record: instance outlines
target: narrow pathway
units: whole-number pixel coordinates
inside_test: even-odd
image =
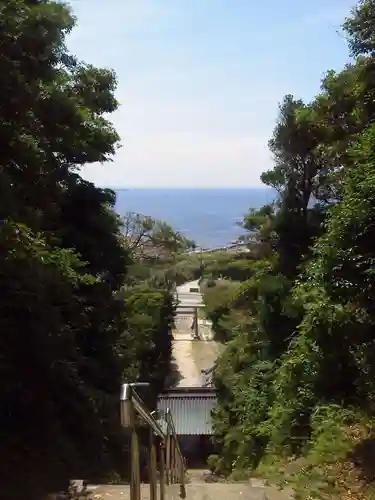
[[[186,485],[186,500],[267,500],[266,491],[264,487],[253,486],[249,483],[191,483]],[[92,492],[91,500],[130,500],[129,486],[119,486],[101,486]],[[179,485],[172,485],[166,488],[166,496],[167,500],[181,500]],[[142,500],[149,500],[150,496],[149,485],[144,483],[141,487],[141,496]],[[281,497],[276,500],[282,500]]]
[[[199,291],[199,285],[197,281],[193,281],[177,287],[177,298],[179,302],[176,315],[176,327],[173,333],[173,355],[177,377],[177,387],[189,387],[204,386],[207,380],[207,376],[202,372],[212,368],[222,348],[221,344],[213,340],[213,336],[211,328],[207,321],[203,320],[198,320],[200,340],[193,340],[193,332],[191,328],[194,317],[194,308],[199,307],[203,308],[203,301],[201,293]],[[192,289],[197,291],[189,291]]]

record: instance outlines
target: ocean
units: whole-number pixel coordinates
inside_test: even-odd
[[[205,248],[213,248],[228,245],[245,231],[238,226],[249,208],[259,208],[265,204],[272,202],[277,196],[271,188],[224,189],[135,189],[116,189],[117,196],[116,209],[119,214],[123,215],[129,212],[135,212],[168,222],[173,228],[189,238],[194,240],[198,246]]]

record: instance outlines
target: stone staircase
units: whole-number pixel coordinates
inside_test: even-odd
[[[268,486],[261,480],[255,479],[245,482],[210,482],[210,475],[204,471],[189,471],[187,476],[186,493],[186,500],[293,500],[294,496],[290,493],[281,491],[272,486]],[[91,500],[130,500],[130,495],[129,486],[123,485],[115,485],[111,486],[93,486],[89,487],[90,494],[88,498]],[[171,485],[166,487],[166,500],[181,500],[179,485]],[[148,484],[141,484],[141,500],[150,500],[150,489]]]
[[[265,496],[264,488],[254,487],[248,484],[244,484],[236,483],[232,484],[226,483],[204,483],[200,484],[192,483],[186,486],[186,500],[232,500],[236,499],[249,500],[267,500],[267,496]],[[101,486],[92,492],[91,500],[130,500],[130,496],[129,487],[125,486]],[[171,485],[166,488],[166,500],[181,500],[179,486],[177,485]],[[149,486],[145,484],[141,486],[141,500],[150,500],[150,495]]]

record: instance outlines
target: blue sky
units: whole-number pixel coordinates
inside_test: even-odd
[[[319,90],[320,80],[325,71],[331,68],[340,69],[348,60],[348,49],[340,25],[355,2],[350,0],[108,0],[69,0],[78,22],[68,41],[70,50],[86,62],[115,69],[118,77],[117,97],[120,103],[120,109],[111,117],[121,137],[122,146],[111,164],[89,165],[82,170],[84,177],[100,185],[115,187],[235,187],[260,186],[260,172],[272,167],[272,160],[266,146],[278,113],[278,103],[287,92],[310,101]]]

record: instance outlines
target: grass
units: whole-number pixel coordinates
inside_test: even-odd
[[[272,483],[282,488],[291,487],[295,492],[296,500],[375,500],[375,436],[370,425],[357,423],[352,425],[341,427],[341,437],[337,432],[321,434],[317,440],[311,443],[311,448],[305,457],[293,457],[285,458],[268,455],[257,470],[256,475],[266,478]]]
[[[204,308],[198,308],[198,319],[207,319],[207,318]]]

